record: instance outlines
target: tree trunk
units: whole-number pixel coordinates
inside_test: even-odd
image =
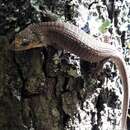
[[[105,125],[105,121],[103,120],[102,115],[106,116],[107,120],[112,125],[111,130],[113,130],[118,126],[116,116],[116,109],[120,109],[119,97],[114,91],[107,88],[103,88],[102,86],[105,81],[105,76],[109,81],[113,76],[110,69],[106,67],[101,73],[97,73],[96,68],[97,64],[93,64],[80,60],[80,58],[63,50],[52,48],[54,47],[49,46],[45,48],[39,48],[26,51],[19,52],[11,51],[8,47],[17,32],[31,23],[35,22],[39,22],[39,18],[43,21],[53,20],[49,17],[43,15],[46,15],[35,10],[30,1],[21,0],[17,2],[13,1],[1,1],[0,6],[1,6],[0,15],[0,34],[5,36],[0,36],[0,106],[0,130],[82,130],[99,130]],[[111,1],[108,10],[109,12],[111,7],[114,11],[113,3]],[[68,19],[72,18],[71,13],[64,13],[69,15],[69,17],[65,16],[67,20]],[[109,18],[114,19],[114,14],[109,13]],[[63,14],[62,4],[61,9],[58,5],[57,9],[61,10],[61,16]],[[71,3],[64,3],[64,5],[69,5],[69,10],[71,7]],[[51,6],[49,9],[53,8],[52,11],[56,12],[56,7],[55,8]],[[107,104],[108,110],[107,110],[103,103]],[[61,2],[62,1],[56,1],[55,5]],[[47,1],[44,1],[43,4],[44,5]]]

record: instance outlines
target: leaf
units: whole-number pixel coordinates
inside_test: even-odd
[[[99,28],[100,32],[105,33],[111,25],[111,22],[108,20],[104,21],[103,22]]]

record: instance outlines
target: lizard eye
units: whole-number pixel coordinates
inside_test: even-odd
[[[31,42],[27,39],[23,39],[21,44],[22,46],[26,46]]]

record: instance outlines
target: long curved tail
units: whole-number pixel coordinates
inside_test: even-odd
[[[122,56],[120,58],[119,54],[118,57],[112,58],[115,63],[117,66],[119,70],[121,77],[121,78],[123,85],[123,100],[122,111],[121,126],[121,130],[127,130],[126,125],[128,111],[129,101],[129,85],[130,87],[129,83],[127,70],[126,65],[126,64]]]

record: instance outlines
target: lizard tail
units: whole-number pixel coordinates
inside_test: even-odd
[[[121,126],[121,130],[125,130],[127,129],[126,126],[127,117],[129,102],[129,85],[130,87],[129,83],[127,71],[126,64],[123,58],[123,57],[118,55],[118,57],[116,56],[117,57],[112,57],[112,59],[115,63],[117,66],[119,70],[123,86],[123,100],[122,111]]]

